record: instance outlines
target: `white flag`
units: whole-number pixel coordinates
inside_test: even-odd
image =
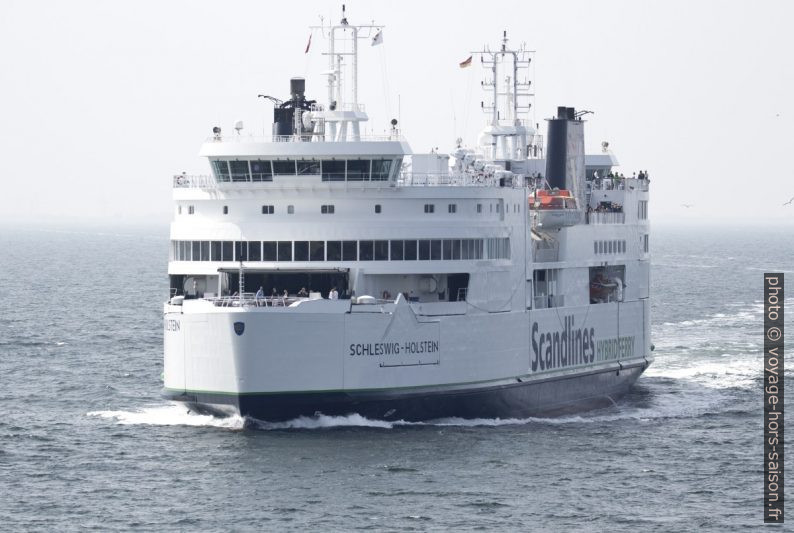
[[[383,39],[382,30],[379,30],[372,40],[372,46],[375,46],[383,43]]]

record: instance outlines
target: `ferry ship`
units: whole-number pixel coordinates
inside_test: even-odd
[[[274,102],[272,136],[249,135],[239,121],[230,135],[216,125],[199,152],[209,163],[211,175],[174,175],[169,273],[171,293],[164,307],[164,396],[198,410],[275,421],[305,416],[358,414],[372,419],[416,421],[449,417],[478,418],[549,416],[609,405],[628,390],[652,361],[650,341],[648,179],[612,177],[617,161],[605,142],[600,153],[584,154],[584,112],[560,106],[548,121],[545,139],[530,119],[529,49],[509,47],[506,33],[497,48],[475,51],[460,67],[480,63],[484,73],[486,128],[470,148],[459,139],[451,153],[413,153],[396,120],[381,126],[386,134],[374,137],[361,132],[369,116],[357,97],[359,45],[382,42],[382,26],[343,21],[313,28],[328,44],[324,103],[310,98],[305,78],[291,78],[289,99],[268,98]]]

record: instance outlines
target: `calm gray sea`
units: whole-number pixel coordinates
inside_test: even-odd
[[[55,230],[25,231],[0,227],[0,530],[284,531],[412,530],[599,531],[723,531],[761,527],[762,520],[762,273],[767,269],[787,272],[790,295],[794,295],[794,232],[789,229],[654,229],[651,242],[653,257],[653,340],[657,359],[632,393],[616,406],[578,416],[554,419],[447,421],[429,424],[377,423],[355,417],[317,419],[243,427],[243,421],[194,415],[159,398],[162,367],[162,303],[167,293],[167,230]],[[794,349],[793,300],[787,299],[789,352]]]

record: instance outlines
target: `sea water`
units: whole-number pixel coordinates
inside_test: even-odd
[[[162,304],[168,293],[166,231],[142,228],[113,231],[69,228],[24,231],[0,227],[0,407],[0,530],[176,530],[229,531],[338,530],[682,531],[724,531],[762,524],[762,272],[784,271],[794,292],[794,230],[753,228],[688,229],[654,228],[652,235],[652,332],[655,361],[631,392],[612,407],[562,418],[497,420],[446,419],[424,423],[372,421],[359,416],[303,418],[279,424],[201,415],[160,399],[162,364]],[[786,299],[788,338],[792,339],[793,298]]]

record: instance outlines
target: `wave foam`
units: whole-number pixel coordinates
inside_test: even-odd
[[[247,427],[265,430],[296,429],[321,429],[341,427],[362,427],[390,429],[401,422],[393,422],[368,419],[358,414],[351,414],[344,416],[331,416],[321,415],[309,417],[300,417],[289,421],[281,422],[269,422],[253,419],[247,419]]]
[[[755,358],[736,358],[724,353],[727,357],[722,361],[702,361],[684,366],[678,361],[672,361],[668,364],[652,365],[644,374],[649,377],[659,377],[693,381],[710,388],[751,387],[756,379],[760,376],[763,370],[763,362],[758,354]]]
[[[144,407],[134,411],[94,411],[86,414],[92,416],[115,420],[119,425],[185,426],[197,426],[216,427],[226,429],[243,429],[246,421],[240,416],[220,417],[195,413],[179,403],[173,403],[166,405]]]
[[[322,415],[298,418],[282,422],[270,422],[236,416],[220,417],[195,413],[179,404],[146,407],[131,411],[115,410],[88,412],[88,416],[110,419],[121,425],[183,426],[198,427],[211,427],[233,430],[251,429],[264,431],[287,430],[317,430],[339,428],[352,428],[395,429],[411,427],[429,427],[468,428],[537,425],[599,424],[631,420],[644,421],[665,418],[686,418],[699,416],[715,408],[715,398],[676,398],[665,395],[656,398],[651,405],[636,406],[622,402],[612,407],[570,416],[513,418],[489,418],[468,419],[453,417],[419,422],[372,420],[357,414],[342,416],[330,416]]]

